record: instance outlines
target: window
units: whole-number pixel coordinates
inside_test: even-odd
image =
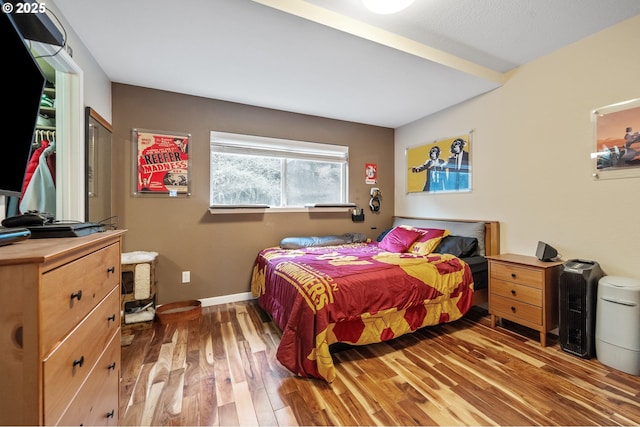
[[[320,204],[345,204],[348,199],[348,147],[335,145],[217,132],[211,132],[210,145],[210,205],[218,207],[259,206],[275,208],[302,208],[309,205]]]

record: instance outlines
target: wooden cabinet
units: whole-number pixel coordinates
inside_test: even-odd
[[[546,346],[546,334],[558,326],[558,280],[561,269],[562,262],[543,262],[534,257],[514,254],[502,254],[488,257],[489,263],[489,311],[491,315],[491,325],[494,329],[498,319],[503,318],[533,329],[540,332],[540,342],[542,346]]]
[[[30,239],[0,248],[0,346],[4,349],[0,356],[0,425],[117,425],[119,417],[120,341],[120,259],[123,230],[116,230],[82,237],[53,239]]]

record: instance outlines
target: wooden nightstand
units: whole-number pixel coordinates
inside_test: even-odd
[[[534,257],[514,254],[502,254],[493,256],[487,256],[489,263],[489,296],[488,301],[491,318],[491,327],[495,328],[496,320],[502,318],[539,331],[541,345],[546,347],[546,333],[558,326],[558,280],[563,261],[543,262]]]

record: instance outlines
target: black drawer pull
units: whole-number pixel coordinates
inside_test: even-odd
[[[109,316],[107,320],[110,321],[114,321],[115,323],[115,314],[114,314],[110,316]]]
[[[80,290],[76,293],[72,293],[71,296],[71,300],[74,300],[72,299],[77,298],[78,301],[80,301],[82,297],[82,290]]]
[[[515,273],[511,273],[511,277],[514,278],[516,278],[516,274]]]
[[[108,366],[108,370],[115,370],[116,364],[114,361],[113,363],[112,363]]]
[[[512,297],[513,296],[517,295],[516,294],[516,290],[511,290]]]
[[[514,314],[516,311],[516,307],[513,307],[512,305],[511,310]]]
[[[82,367],[84,363],[84,356],[80,356],[82,357],[73,361],[73,367],[79,366]]]
[[[106,272],[111,273],[115,273],[115,266],[112,266],[106,270],[108,271]]]
[[[106,418],[113,418],[115,414],[114,410],[112,408],[112,412],[111,410],[110,412],[106,414]]]

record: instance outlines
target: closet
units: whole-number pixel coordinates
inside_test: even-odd
[[[27,167],[21,197],[10,197],[7,204],[6,216],[12,216],[24,213],[31,210],[56,214],[56,188],[55,184],[56,172],[56,107],[55,70],[41,58],[36,60],[47,80],[40,102],[40,107],[33,139],[30,159]]]
[[[47,79],[40,103],[40,108],[35,131],[31,157],[27,169],[22,197],[19,203],[19,213],[24,213],[30,210],[55,214],[56,210],[56,104],[55,71],[41,58],[37,60]]]
[[[82,88],[83,72],[67,52],[58,46],[31,41],[29,43],[33,54],[49,82],[45,88],[34,138],[34,152],[45,139],[48,146],[52,141],[54,146],[49,148],[47,159],[52,167],[55,158],[55,170],[51,168],[51,181],[45,181],[45,188],[47,183],[54,182],[54,188],[42,193],[46,196],[48,201],[54,200],[52,210],[56,220],[84,221],[86,212],[85,201],[85,148]],[[5,216],[11,216],[19,213],[19,201],[17,196],[5,199]]]

